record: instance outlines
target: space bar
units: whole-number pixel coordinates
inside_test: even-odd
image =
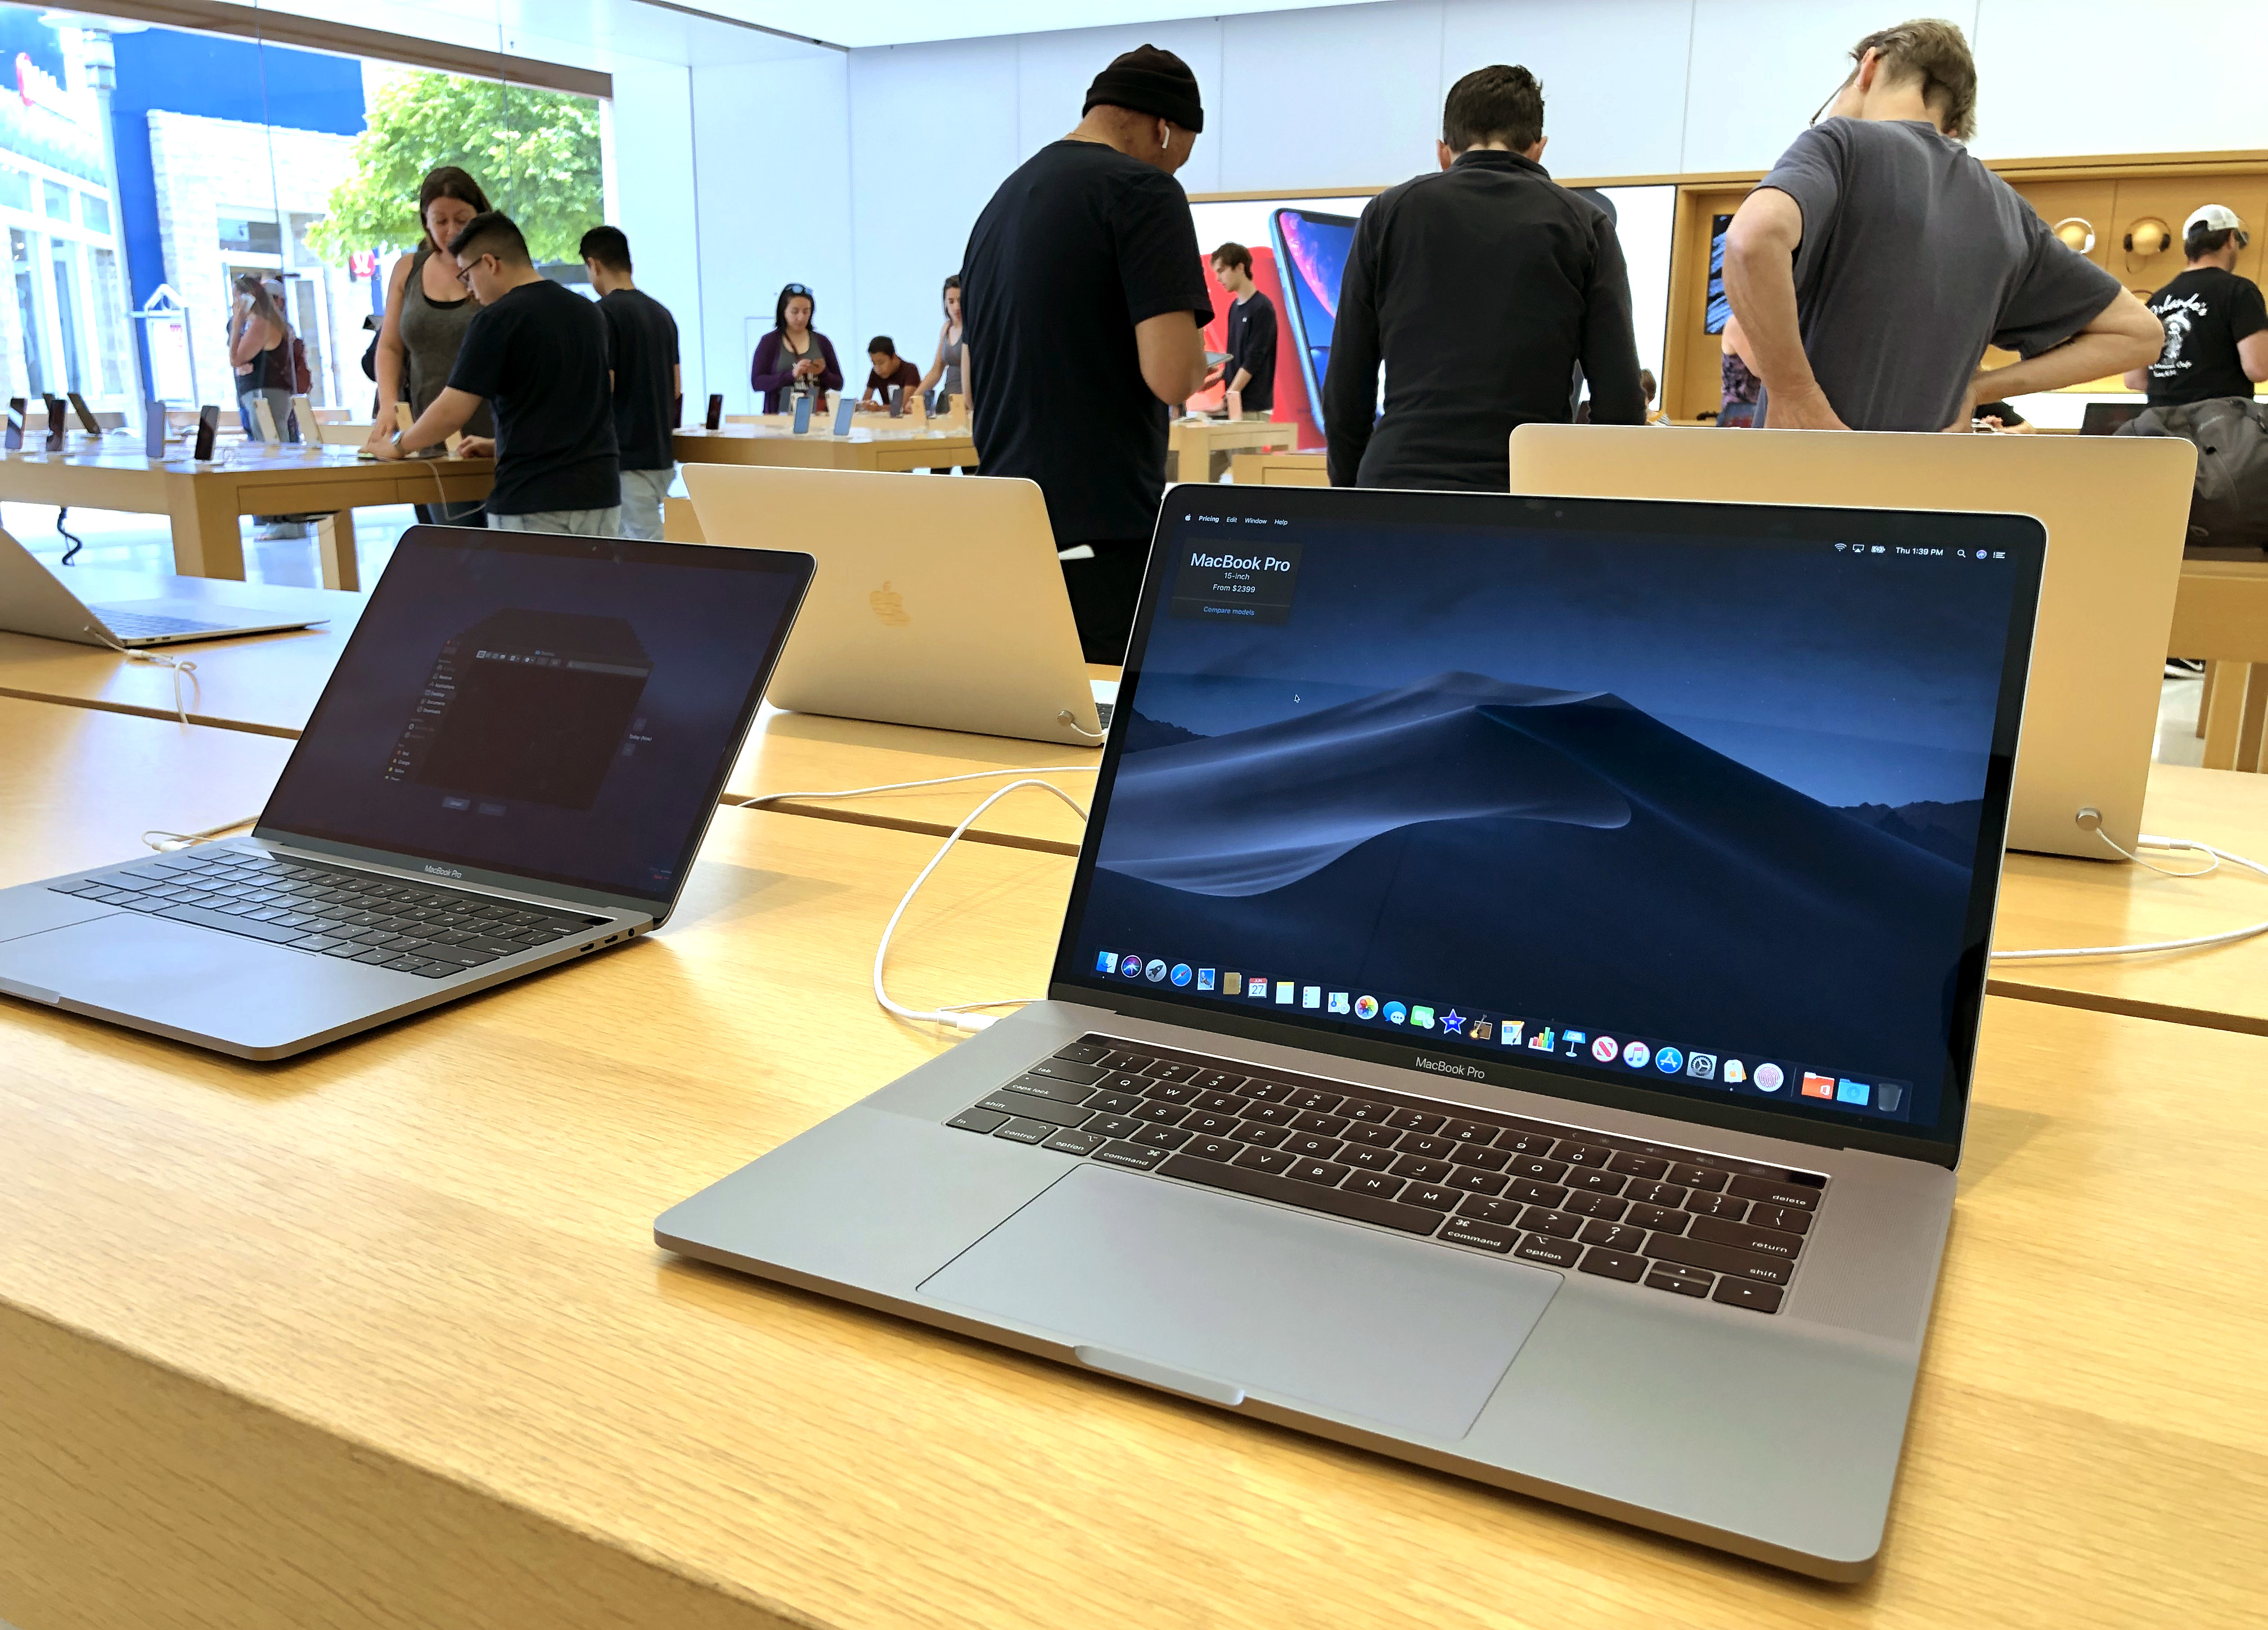
[[[308,929],[284,927],[272,922],[251,920],[242,917],[190,905],[174,905],[156,912],[156,916],[283,944],[307,937]]]
[[[1160,1175],[1420,1235],[1432,1235],[1444,1219],[1441,1213],[1366,1195],[1329,1188],[1263,1172],[1177,1154],[1157,1169]]]

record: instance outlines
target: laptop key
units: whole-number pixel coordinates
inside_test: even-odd
[[[1666,1182],[1690,1188],[1719,1192],[1725,1189],[1729,1174],[1700,1165],[1672,1162],[1664,1176]]]
[[[1718,1302],[1770,1314],[1778,1311],[1784,1292],[1770,1285],[1747,1283],[1727,1277],[1718,1283],[1712,1299]]]
[[[1142,1147],[1167,1149],[1178,1149],[1189,1141],[1194,1134],[1178,1127],[1152,1125],[1137,1133],[1129,1141]]]
[[[1451,1176],[1454,1168],[1445,1162],[1424,1159],[1411,1155],[1403,1155],[1397,1158],[1390,1169],[1397,1175],[1430,1184],[1442,1183]]]
[[[1294,1206],[1385,1227],[1419,1235],[1430,1235],[1440,1226],[1440,1216],[1423,1208],[1342,1188],[1328,1188],[1255,1169],[1244,1162],[1226,1165],[1175,1155],[1164,1162],[1160,1174],[1256,1198],[1277,1200]]]
[[[392,962],[397,954],[377,948],[369,948],[351,960],[375,966],[382,966]]]
[[[1248,1147],[1234,1161],[1236,1165],[1264,1172],[1280,1174],[1287,1171],[1294,1164],[1295,1157],[1277,1150],[1257,1147]]]
[[[1240,1122],[1234,1135],[1247,1143],[1273,1149],[1286,1141],[1292,1134],[1288,1127],[1250,1121]]]
[[[1646,1229],[1678,1233],[1683,1232],[1689,1220],[1689,1213],[1640,1203],[1630,1206],[1627,1216],[1623,1219],[1631,1226]]]
[[[251,920],[204,908],[177,904],[166,906],[154,914],[159,917],[217,929],[274,943],[284,943],[303,937],[302,931]]]
[[[1579,1265],[1580,1272],[1636,1284],[1646,1268],[1646,1258],[1611,1250],[1594,1246],[1586,1252]]]
[[[1500,1192],[1506,1184],[1506,1178],[1471,1167],[1457,1166],[1444,1182],[1444,1186],[1463,1191],[1493,1195]]]
[[[1558,1207],[1568,1197],[1568,1191],[1564,1186],[1514,1177],[1506,1190],[1506,1198],[1547,1207]]]
[[[1297,1111],[1328,1111],[1335,1109],[1340,1102],[1340,1095],[1310,1088],[1295,1090],[1285,1102]]]
[[[1170,1157],[1173,1152],[1165,1149],[1143,1147],[1129,1142],[1115,1141],[1104,1145],[1094,1151],[1091,1158],[1101,1162],[1145,1171],[1153,1169]],[[1210,1162],[1195,1162],[1203,1166]]]
[[[1055,1151],[1078,1155],[1089,1154],[1106,1140],[1098,1135],[1078,1130],[1064,1129],[1047,1140],[1042,1147]]]
[[[1508,1169],[1511,1176],[1542,1183],[1556,1184],[1563,1181],[1568,1169],[1565,1164],[1555,1161],[1524,1156],[1512,1162]]]
[[[1557,1141],[1550,1136],[1515,1130],[1500,1134],[1496,1146],[1514,1154],[1539,1157],[1549,1155]]]
[[[1143,1073],[1154,1080],[1175,1083],[1189,1081],[1197,1073],[1197,1066],[1167,1062],[1152,1064]]]
[[[132,899],[120,903],[127,910],[151,914],[155,914],[164,909],[173,902],[152,896],[138,896]]]
[[[1216,1114],[1200,1110],[1187,1117],[1180,1125],[1196,1135],[1208,1137],[1225,1136],[1233,1132],[1237,1124],[1236,1116]]]
[[[1459,1191],[1426,1184],[1414,1183],[1404,1190],[1400,1198],[1403,1202],[1433,1210],[1445,1212],[1453,1210],[1463,1197]]]
[[[343,959],[357,958],[368,948],[353,940],[338,940],[321,954]]]
[[[1647,1257],[1677,1262],[1731,1276],[1775,1285],[1785,1285],[1791,1276],[1790,1264],[1719,1243],[1656,1233],[1649,1235],[1644,1250]]]
[[[1226,1163],[1242,1152],[1244,1146],[1231,1140],[1215,1137],[1203,1137],[1186,1146],[1183,1152],[1191,1156]]]
[[[1626,1180],[1618,1175],[1594,1169],[1577,1168],[1570,1172],[1565,1183],[1571,1191],[1606,1195],[1620,1194]]]
[[[1373,1102],[1344,1097],[1335,1112],[1350,1120],[1363,1123],[1381,1123],[1395,1111],[1392,1106]]]
[[[1185,1082],[1153,1082],[1146,1088],[1146,1096],[1152,1099],[1184,1105],[1191,1105],[1203,1095],[1194,1085]]]
[[[1602,1168],[1612,1156],[1612,1152],[1602,1147],[1564,1141],[1554,1153],[1554,1158],[1571,1166]]]
[[[1631,1182],[1625,1191],[1632,1200],[1665,1207],[1675,1207],[1683,1204],[1689,1191],[1678,1184],[1658,1182]]]
[[[1348,1129],[1350,1124],[1342,1117],[1314,1110],[1298,1113],[1290,1124],[1297,1131],[1336,1138]]]
[[[1386,1117],[1384,1124],[1402,1132],[1422,1133],[1434,1133],[1444,1123],[1446,1117],[1406,1108],[1395,1110]]]
[[[1692,1280],[1674,1277],[1658,1272],[1646,1275],[1642,1282],[1647,1287],[1695,1298],[1706,1298],[1712,1280],[1706,1276]]]
[[[1108,1049],[1094,1044],[1075,1043],[1058,1048],[1052,1057],[1057,1059],[1086,1066],[1099,1065],[1107,1055]]]
[[[1131,1117],[1141,1122],[1170,1125],[1180,1122],[1191,1112],[1184,1106],[1170,1103],[1145,1101],[1132,1112]]]
[[[1735,1221],[1743,1220],[1749,1208],[1749,1201],[1724,1194],[1695,1191],[1684,1201],[1683,1209],[1696,1215],[1715,1217]]]
[[[1393,1199],[1406,1186],[1403,1180],[1377,1172],[1359,1171],[1340,1185],[1344,1191],[1366,1194],[1381,1199]]]
[[[1012,1117],[995,1131],[993,1135],[1015,1142],[1035,1145],[1044,1141],[1060,1129],[1048,1123],[1026,1117]]]
[[[409,972],[423,977],[437,978],[449,977],[467,971],[464,968],[453,964],[428,960],[417,960],[406,967],[398,963],[394,965],[397,970]]]
[[[1614,1153],[1608,1162],[1608,1169],[1625,1176],[1652,1180],[1661,1179],[1668,1169],[1668,1162],[1664,1159],[1626,1151]]]
[[[1399,1140],[1400,1134],[1389,1128],[1374,1124],[1359,1122],[1348,1127],[1342,1135],[1350,1143],[1389,1149]]]
[[[1133,1095],[1120,1092],[1102,1091],[1093,1095],[1086,1100],[1086,1107],[1095,1111],[1116,1115],[1125,1115],[1139,1106],[1143,1100]]]
[[[1334,1160],[1341,1147],[1337,1140],[1309,1133],[1296,1133],[1279,1147],[1296,1157],[1319,1161]]]
[[[1733,1223],[1705,1217],[1694,1219],[1686,1234],[1689,1238],[1709,1241],[1771,1256],[1792,1260],[1799,1254],[1803,1242],[1801,1236],[1756,1227],[1750,1223]]]
[[[1580,1258],[1582,1248],[1552,1236],[1531,1233],[1513,1253],[1518,1258],[1551,1266],[1565,1268],[1573,1267]]]
[[[1807,1233],[1812,1221],[1812,1213],[1796,1209],[1758,1204],[1751,1211],[1746,1221],[1755,1227],[1778,1230],[1800,1235]]]
[[[1108,1139],[1123,1139],[1142,1129],[1144,1123],[1122,1116],[1102,1115],[1083,1123],[1081,1130],[1094,1132]]]
[[[1247,1099],[1263,1103],[1281,1103],[1289,1099],[1295,1089],[1286,1085],[1257,1078],[1250,1078],[1238,1090],[1241,1095]]]
[[[1504,1171],[1512,1158],[1506,1151],[1466,1144],[1456,1147],[1450,1157],[1458,1165],[1467,1165],[1491,1171]]]
[[[1067,1081],[1081,1085],[1092,1085],[1101,1081],[1108,1073],[1092,1064],[1074,1061],[1058,1056],[1035,1063],[1027,1071],[1028,1074]]]
[[[1478,1196],[1467,1196],[1456,1208],[1459,1215],[1486,1221],[1508,1228],[1515,1227],[1524,1207],[1516,1202]]]
[[[1535,1206],[1523,1213],[1521,1221],[1523,1229],[1572,1240],[1580,1231],[1585,1220],[1566,1213]]]
[[[1437,1237],[1447,1243],[1481,1249],[1501,1254],[1509,1254],[1520,1237],[1515,1230],[1471,1218],[1453,1215],[1444,1225]]]
[[[1223,1072],[1202,1073],[1194,1080],[1202,1091],[1216,1094],[1231,1094],[1243,1082],[1244,1077]]]
[[[1585,1243],[1607,1248],[1616,1252],[1631,1252],[1641,1249],[1646,1237],[1646,1231],[1603,1220],[1594,1219],[1585,1225],[1579,1236]]]
[[[993,1111],[1045,1122],[1058,1128],[1079,1127],[1094,1117],[1092,1112],[1079,1106],[1022,1096],[1003,1090],[989,1095],[980,1102],[979,1107]]]
[[[1620,1221],[1630,1202],[1616,1197],[1582,1192],[1572,1192],[1558,1204],[1559,1208],[1589,1218]]]
[[[1204,1112],[1241,1117],[1244,1107],[1244,1101],[1230,1093],[1217,1091],[1202,1091],[1193,1102],[1193,1107]]]
[[[1395,1157],[1391,1151],[1351,1143],[1342,1143],[1335,1158],[1344,1163],[1364,1170],[1382,1171],[1390,1168]]]
[[[1092,1097],[1092,1088],[1064,1081],[1054,1081],[1027,1073],[1007,1083],[1001,1090],[1073,1104],[1086,1103]]]
[[[1350,1174],[1351,1169],[1329,1161],[1309,1158],[1295,1158],[1286,1174],[1298,1181],[1335,1186]]]
[[[312,934],[289,942],[291,948],[320,953],[326,952],[349,942],[334,937],[320,934]]]
[[[1731,1195],[1743,1199],[1808,1212],[1815,1209],[1819,1191],[1803,1186],[1746,1176],[1733,1176],[1727,1188]]]

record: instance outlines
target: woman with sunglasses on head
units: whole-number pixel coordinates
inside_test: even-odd
[[[446,387],[468,327],[479,308],[459,280],[457,265],[445,247],[474,218],[491,208],[482,188],[468,173],[456,166],[441,166],[428,173],[419,188],[418,210],[423,234],[414,254],[398,259],[390,273],[376,356],[379,407],[368,444],[390,443],[394,432],[394,403],[407,401],[414,418],[425,411]],[[481,502],[414,505],[418,520],[438,525],[484,526]],[[491,409],[484,402],[465,427],[467,436],[494,436]]]
[[[775,328],[758,343],[752,363],[751,387],[762,394],[762,411],[769,415],[784,411],[789,398],[797,395],[815,395],[814,413],[825,409],[828,393],[843,389],[845,380],[828,338],[810,327],[816,303],[808,287],[797,282],[784,286],[776,305]]]

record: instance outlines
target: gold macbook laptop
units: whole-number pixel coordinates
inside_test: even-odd
[[[817,574],[766,698],[780,709],[1088,747],[1101,745],[1106,715],[1098,712],[1098,685],[1089,679],[1040,488],[1024,480],[690,463],[681,468],[704,539],[713,544],[805,549],[818,559]]]
[[[2102,859],[2118,858],[2079,812],[2099,811],[2101,834],[2132,850],[2139,830],[2194,475],[2195,448],[2178,439],[1742,431],[1523,424],[1510,438],[1511,490],[1524,495],[1696,500],[2026,513],[2047,526],[2049,542],[2007,839],[2009,848]]]

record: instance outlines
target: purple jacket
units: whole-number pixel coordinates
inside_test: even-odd
[[[794,360],[784,347],[778,329],[766,334],[756,347],[752,364],[751,387],[764,394],[761,410],[768,415],[783,411],[782,400],[792,381]],[[844,380],[830,342],[824,334],[814,330],[811,335],[825,366],[817,381],[824,391],[838,392],[843,388]]]

